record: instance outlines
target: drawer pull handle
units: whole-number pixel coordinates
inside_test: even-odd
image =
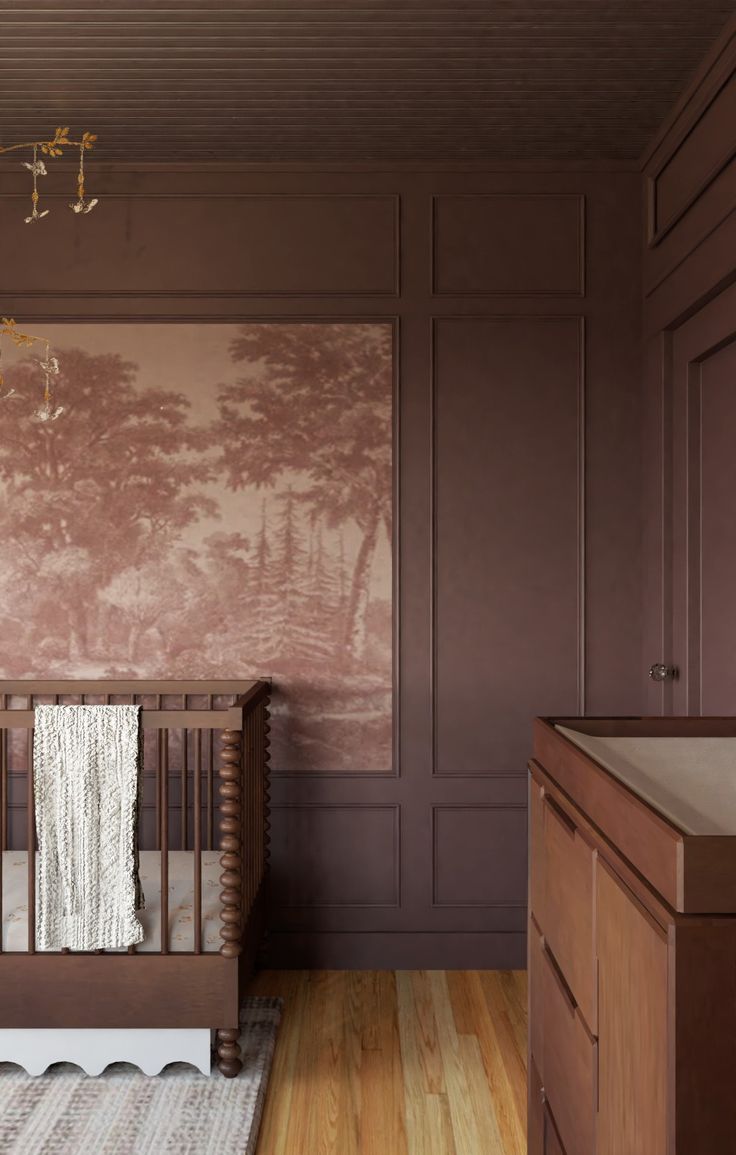
[[[550,810],[568,831],[574,838],[576,831],[576,825],[573,820],[551,795],[545,792],[544,798]]]

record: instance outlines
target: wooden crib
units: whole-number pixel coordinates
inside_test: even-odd
[[[268,814],[269,683],[261,681],[95,681],[0,681],[0,1029],[206,1028],[215,1032],[217,1063],[222,1074],[233,1078],[241,1068],[238,1025],[241,996],[262,936],[269,851]],[[38,952],[35,945],[36,855],[36,839],[32,767],[34,709],[35,704],[140,704],[143,745],[139,839],[146,910],[139,915],[146,931],[144,943],[121,952]]]

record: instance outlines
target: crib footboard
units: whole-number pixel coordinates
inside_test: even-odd
[[[264,931],[268,861],[269,684],[264,682],[216,682],[198,683],[102,682],[0,682],[0,1025],[0,1029],[208,1029],[216,1032],[217,1062],[223,1074],[233,1077],[241,1068],[238,1040],[239,1005]],[[38,951],[35,932],[36,840],[32,764],[34,705],[47,704],[140,704],[143,754],[139,839],[146,910],[138,914],[145,928],[145,942],[124,952]]]

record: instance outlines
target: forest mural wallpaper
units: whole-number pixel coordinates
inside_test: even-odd
[[[392,330],[389,323],[268,323],[241,324],[100,324],[43,326],[62,365],[55,396],[64,413],[53,424],[34,421],[26,397],[37,398],[40,370],[32,352],[17,350],[4,357],[5,382],[16,394],[0,406],[0,674],[5,677],[248,677],[267,674],[275,679],[273,763],[278,771],[388,772],[392,759]]]

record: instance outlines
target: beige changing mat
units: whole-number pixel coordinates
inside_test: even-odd
[[[169,951],[186,952],[194,950],[194,853],[190,851],[169,851],[168,891]],[[7,951],[27,951],[28,937],[28,889],[27,856],[25,851],[3,852],[2,907],[2,950]],[[160,851],[141,851],[140,856],[140,877],[146,900],[146,909],[138,912],[137,916],[144,929],[144,940],[135,948],[140,952],[158,952],[161,946]],[[204,851],[202,856],[202,951],[216,952],[222,944],[219,932],[220,928],[219,877],[221,873],[218,851]]]
[[[564,726],[556,726],[559,732],[592,757],[673,822],[685,833],[696,835],[736,835],[736,737],[605,737],[587,734]]]

